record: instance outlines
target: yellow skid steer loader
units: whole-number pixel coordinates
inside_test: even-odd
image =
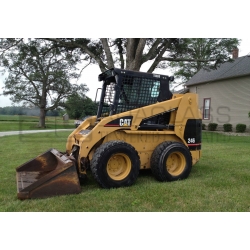
[[[75,194],[81,192],[80,181],[86,177],[88,169],[92,172],[94,178],[102,188],[124,187],[132,185],[137,179],[140,169],[151,169],[155,178],[160,181],[173,181],[187,178],[190,173],[192,166],[201,158],[201,134],[202,126],[201,113],[198,107],[198,97],[195,93],[172,94],[169,88],[169,83],[174,78],[164,75],[113,68],[99,75],[98,80],[103,81],[103,85],[97,115],[88,118],[83,122],[69,135],[66,145],[66,153],[62,153],[55,149],[51,149],[28,162],[16,168],[17,184],[17,195],[19,199],[38,198],[68,194]]]

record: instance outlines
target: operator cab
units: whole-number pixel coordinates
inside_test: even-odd
[[[175,79],[166,75],[155,74],[153,73],[147,73],[113,68],[104,72],[98,76],[98,81],[103,81],[103,85],[97,115],[97,119],[111,115],[117,114],[149,105],[160,102],[168,100],[172,98],[172,94],[169,88],[169,82]]]

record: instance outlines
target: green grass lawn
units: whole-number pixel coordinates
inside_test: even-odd
[[[0,149],[0,212],[25,211],[112,211],[132,211],[140,212],[149,211],[161,212],[176,211],[180,212],[187,211],[192,212],[209,211],[250,211],[250,202],[249,198],[250,190],[250,169],[249,165],[250,159],[250,138],[247,136],[229,136],[211,132],[203,132],[202,158],[193,168],[191,173],[188,179],[180,181],[162,183],[155,180],[150,171],[141,171],[137,181],[134,186],[123,188],[107,190],[100,188],[89,173],[89,178],[86,184],[81,186],[83,191],[80,194],[59,196],[45,199],[37,199],[21,201],[17,199],[15,172],[15,168],[42,153],[50,148],[55,148],[61,151],[65,151],[65,144],[69,132],[57,132],[55,133],[47,133],[0,137],[1,146]]]
[[[39,117],[35,116],[15,115],[0,115],[0,132],[3,131],[13,131],[32,130],[36,130],[38,129]],[[62,117],[55,117],[47,116],[46,119],[46,129],[67,129],[74,128],[74,120],[64,121],[63,121]]]

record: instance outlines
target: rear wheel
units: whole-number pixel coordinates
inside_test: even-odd
[[[157,146],[157,147],[154,151],[151,158],[151,169],[153,174],[157,180],[162,181],[172,181],[179,180],[187,178],[190,173],[192,166],[192,157],[190,152],[188,148],[184,144],[177,142],[164,142]]]
[[[132,185],[136,180],[138,176],[140,167],[140,162],[138,154],[136,150],[129,144],[122,141],[111,141],[101,145],[95,152],[91,161],[90,166],[93,175],[95,179],[103,188],[107,188],[128,186]]]

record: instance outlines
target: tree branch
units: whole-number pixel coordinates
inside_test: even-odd
[[[127,41],[126,52],[127,50],[126,59],[126,68],[129,69],[130,67],[130,61],[131,63],[134,59],[135,49],[135,39],[133,38],[128,38]]]
[[[114,63],[113,59],[108,43],[107,38],[100,38],[101,41],[107,58],[107,64],[109,69],[112,68],[114,68]]]
[[[127,41],[127,52],[126,69],[140,70],[142,59],[142,55],[146,42],[147,39],[143,38],[137,39],[139,38],[128,38]]]
[[[161,49],[158,55],[158,57],[157,55],[153,63],[150,67],[148,71],[146,72],[152,73],[160,62],[162,61],[162,57],[166,51],[166,50],[169,46],[171,42],[166,42],[162,48]]]
[[[91,59],[88,64],[83,67],[80,72],[76,82],[78,82],[78,81],[81,76],[82,72],[85,68],[91,64]]]
[[[23,39],[22,37],[21,39],[17,40],[15,40],[15,42],[11,44],[12,45],[5,47],[7,48],[2,48],[2,45],[1,45],[0,49],[2,49],[2,53],[0,55],[1,57],[5,52],[13,47],[14,47],[19,43],[24,40]]]
[[[19,67],[22,72],[23,75],[27,78],[34,88],[36,92],[38,99],[40,97],[39,92],[35,84],[32,80],[31,78],[30,80],[30,78],[22,68],[23,67]]]
[[[141,38],[137,47],[135,57],[134,63],[135,67],[134,68],[135,70],[139,70],[141,66],[142,58],[143,51],[146,43],[146,39],[145,38]]]
[[[121,64],[121,69],[124,69],[125,64],[123,54],[122,40],[123,39],[120,38],[116,39],[116,44],[118,48],[118,51]]]
[[[149,49],[148,53],[144,56],[143,61],[143,63],[149,60],[151,60],[155,58],[155,57],[159,52],[162,47],[163,46],[159,46],[159,48],[157,48],[158,46],[162,41],[162,39],[161,38],[157,38],[155,42],[154,42],[152,47]]]
[[[185,62],[212,62],[217,60],[216,58],[206,59],[199,59],[183,58],[178,58],[164,57],[160,57],[160,61],[169,61],[180,62],[184,61]]]
[[[101,71],[103,72],[108,69],[108,67],[101,59],[98,55],[96,55],[91,51],[89,49],[85,44],[80,44],[75,41],[71,42],[66,42],[59,40],[61,39],[53,38],[46,38],[46,40],[52,41],[57,43],[60,46],[74,49],[79,48],[80,48],[97,62]]]

